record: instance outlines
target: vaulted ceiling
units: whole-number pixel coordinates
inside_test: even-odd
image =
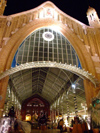
[[[76,75],[68,71],[61,69],[55,68],[51,68],[46,67],[42,68],[35,68],[23,70],[11,75],[10,78],[9,83],[11,88],[12,87],[14,89],[17,95],[21,102],[22,103],[28,98],[36,94],[40,95],[43,98],[47,100],[50,104],[51,105],[56,102],[59,98],[60,99],[59,104],[59,108],[61,111],[63,107],[63,112],[66,113],[67,111],[67,101],[68,99],[70,112],[71,112],[75,111],[74,106],[74,98],[75,94],[77,98],[78,109],[81,110],[82,110],[81,103],[85,103],[86,102],[85,97],[84,87],[83,84],[83,80]],[[72,88],[72,83],[75,83],[76,85],[76,92],[74,95]],[[67,94],[68,92],[68,96]]]

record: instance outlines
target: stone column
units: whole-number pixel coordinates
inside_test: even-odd
[[[96,88],[95,88],[94,84],[87,80],[84,80],[84,84],[85,92],[86,99],[87,107],[89,107],[92,99],[94,97],[99,93],[95,91],[98,89]]]
[[[0,101],[0,118],[1,118],[3,114],[3,110],[6,97],[7,88],[8,84],[9,76],[6,77],[0,80],[0,98],[1,96]]]

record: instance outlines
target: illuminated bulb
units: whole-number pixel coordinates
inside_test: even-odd
[[[45,64],[45,61],[42,62]]]
[[[72,88],[75,89],[76,85],[74,84],[72,84]]]
[[[51,67],[52,66],[55,64],[51,63]]]

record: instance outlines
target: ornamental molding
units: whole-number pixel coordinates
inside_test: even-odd
[[[96,72],[100,74],[100,67],[96,67],[95,66]]]
[[[13,68],[9,68],[11,69],[5,71],[0,74],[0,79],[5,78],[3,77],[9,76],[19,71],[32,68],[48,67],[53,68],[57,68],[67,70],[77,75],[83,79],[87,79],[94,84],[95,87],[99,85],[99,83],[97,79],[95,77],[95,75],[94,77],[91,73],[87,73],[89,72],[84,70],[85,69],[81,69],[75,66],[70,65],[72,64],[69,65],[65,63],[65,64],[54,62],[46,61],[43,61],[39,62],[31,62],[23,64],[20,65]]]
[[[5,41],[5,45],[6,45],[10,38],[11,37],[5,37],[4,36],[3,41]]]
[[[100,62],[100,59],[98,55],[96,53],[95,56],[92,56],[92,60],[95,62]]]
[[[25,17],[29,17],[29,22],[34,20],[32,20],[32,16],[34,13],[34,19],[40,19],[47,18],[51,18],[55,20],[59,20],[58,21],[66,24],[68,23],[62,22],[64,18],[66,18],[70,20],[68,21],[73,21],[74,24],[74,22],[82,26],[81,28],[86,30],[88,26],[76,19],[70,16],[62,11],[53,3],[49,1],[47,1],[42,4],[38,6],[37,7],[30,10],[19,13],[18,13],[11,15],[10,15],[6,17],[7,19],[7,26],[10,26],[11,24],[10,22],[16,17],[23,17],[21,16],[25,15]]]

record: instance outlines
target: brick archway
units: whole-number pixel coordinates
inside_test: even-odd
[[[71,31],[69,27],[67,27],[63,24],[57,21],[50,19],[38,19],[40,20],[36,20],[26,25],[22,28],[19,30],[13,35],[12,36],[7,43],[3,48],[0,54],[0,72],[2,72],[6,70],[6,69],[10,69],[13,58],[19,46],[26,37],[31,33],[37,29],[44,27],[54,27],[56,26],[61,33],[68,39],[73,46],[80,60],[82,67],[83,68],[87,71],[88,71],[94,75],[96,75],[94,65],[92,61],[91,57],[87,51],[87,50],[83,43],[73,31]],[[95,96],[95,89],[92,83],[86,80],[84,81],[86,97],[87,102],[88,106],[90,102],[92,97]],[[1,82],[0,86],[2,90],[4,90],[6,89],[3,84],[5,83],[7,86],[7,79],[6,82],[2,79],[0,82]],[[3,106],[5,98],[5,94],[3,94],[3,97],[1,101],[0,102],[0,108],[3,108]],[[89,92],[91,94],[88,96]],[[2,93],[1,91],[1,95],[2,97]]]
[[[61,23],[57,21],[55,21],[51,19],[44,19],[40,20],[36,20],[32,22],[29,24],[28,24],[19,30],[13,35],[12,36],[2,50],[0,56],[0,71],[5,71],[5,70],[10,68],[11,66],[12,61],[16,51],[18,47],[27,36],[37,29],[44,27],[54,27],[56,26],[61,33],[67,38],[74,48],[79,58],[82,65],[82,69],[83,67],[84,69],[89,71],[90,73],[91,71],[94,76],[95,74],[95,70],[91,57],[87,51],[87,50],[82,41],[78,38],[76,34],[70,30],[71,29],[67,27]]]

